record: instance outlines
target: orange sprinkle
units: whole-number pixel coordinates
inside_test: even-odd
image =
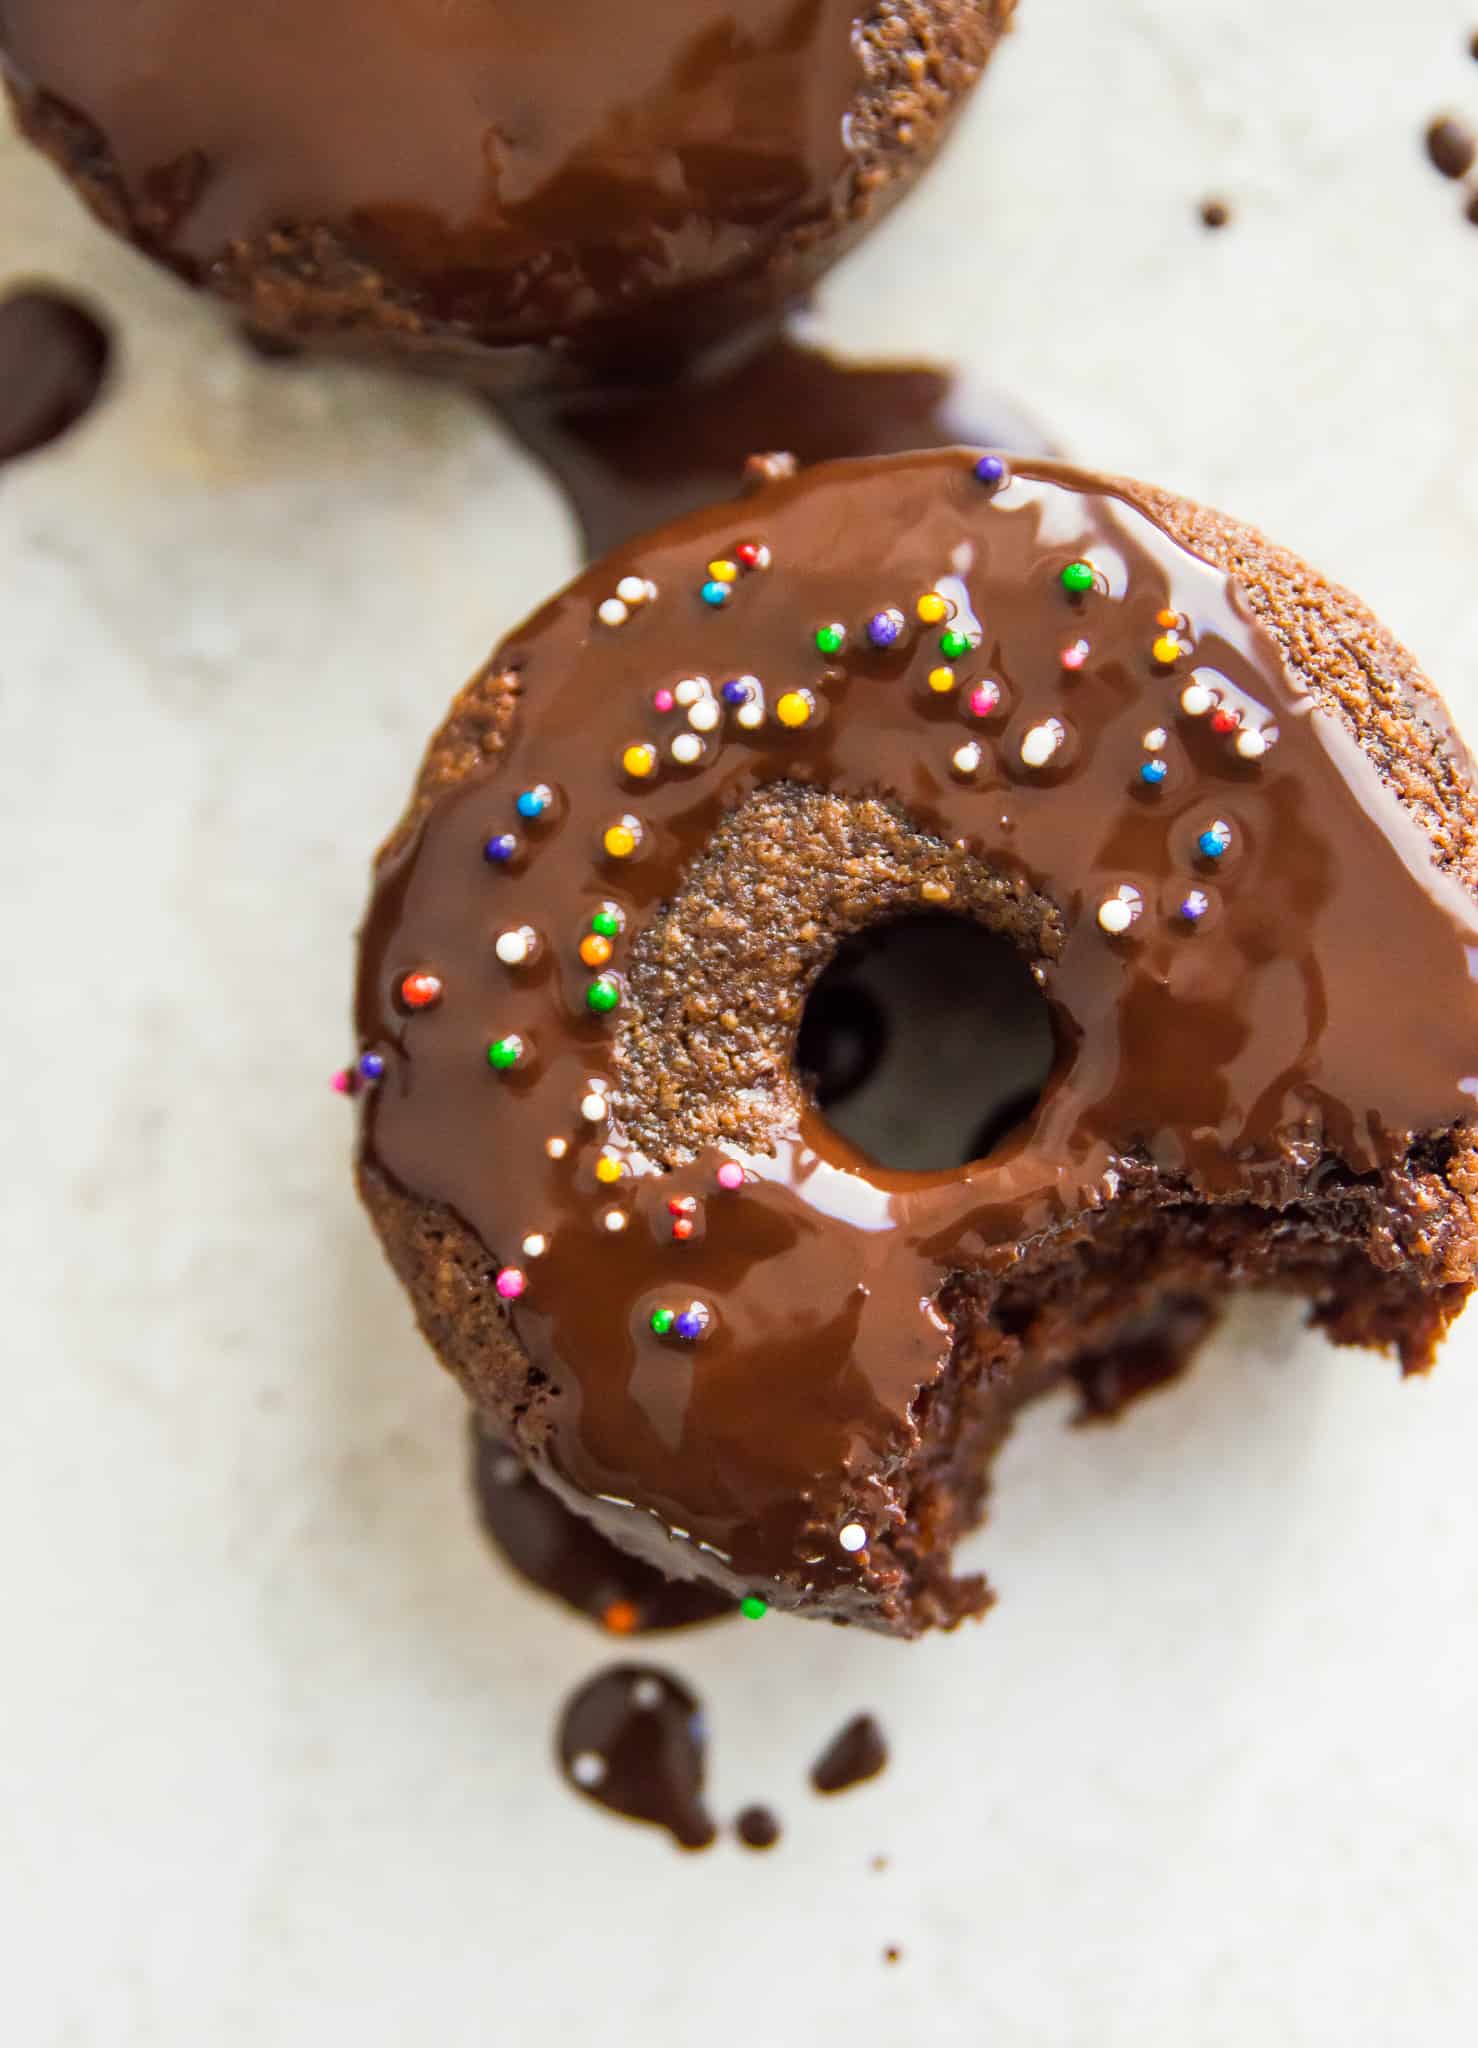
[[[611,942],[603,936],[592,934],[583,939],[579,948],[580,959],[588,968],[597,969],[606,965],[611,959],[613,950]]]
[[[1177,627],[1180,623],[1180,614],[1173,610],[1163,609],[1156,614],[1156,624],[1165,629]]]
[[[613,1601],[606,1606],[601,1617],[604,1627],[613,1634],[626,1635],[636,1632],[640,1622],[639,1609],[630,1601]]]

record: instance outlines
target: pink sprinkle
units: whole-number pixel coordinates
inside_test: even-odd
[[[517,1300],[527,1289],[527,1276],[518,1269],[509,1267],[500,1271],[496,1279],[496,1290],[500,1298],[507,1300]]]
[[[725,1162],[717,1171],[718,1185],[727,1191],[735,1191],[744,1184],[744,1169],[735,1162]]]
[[[1072,671],[1080,670],[1084,665],[1091,650],[1088,643],[1082,639],[1063,649],[1061,656],[1061,664],[1064,669]]]
[[[987,718],[998,708],[1000,700],[1000,692],[994,684],[988,682],[977,685],[970,694],[969,707],[973,715],[979,718]]]
[[[337,1094],[345,1096],[351,1095],[354,1091],[354,1076],[350,1070],[345,1069],[337,1072],[332,1077],[331,1086]]]
[[[660,688],[654,693],[653,702],[655,707],[659,713],[667,713],[673,709],[675,700],[672,690],[665,688]]]

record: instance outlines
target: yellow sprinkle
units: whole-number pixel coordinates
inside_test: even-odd
[[[947,693],[954,688],[956,681],[955,671],[949,666],[939,666],[930,671],[928,678],[928,684],[931,691],[941,694]]]
[[[622,1178],[623,1168],[620,1160],[609,1154],[603,1154],[596,1162],[595,1173],[597,1180],[606,1185],[614,1184]]]
[[[1173,632],[1167,632],[1156,639],[1152,648],[1152,654],[1155,661],[1164,666],[1174,665],[1184,650],[1179,639]]]
[[[948,885],[936,880],[927,880],[920,885],[920,894],[923,900],[932,904],[940,904],[950,901],[952,892]]]
[[[814,702],[809,693],[802,691],[791,691],[781,696],[776,705],[776,715],[783,725],[793,728],[801,727],[808,723],[814,711]]]
[[[738,567],[734,562],[726,559],[719,559],[708,563],[708,574],[711,579],[718,582],[728,584],[735,582],[738,576]]]
[[[605,851],[611,858],[624,859],[629,857],[635,852],[638,841],[638,833],[633,823],[624,820],[607,828],[603,841]]]
[[[1173,610],[1163,609],[1156,614],[1156,622],[1160,627],[1168,629],[1180,625],[1180,614]]]
[[[931,591],[919,598],[916,609],[918,618],[925,624],[937,624],[943,622],[953,615],[954,607],[950,601],[937,591]]]
[[[627,775],[635,779],[642,779],[652,775],[657,765],[656,749],[648,743],[633,743],[625,749],[622,756],[622,768]]]

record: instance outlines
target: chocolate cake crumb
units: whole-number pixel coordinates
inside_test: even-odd
[[[1213,197],[1203,200],[1199,209],[1199,216],[1203,226],[1209,230],[1219,230],[1228,226],[1232,219],[1232,211],[1228,203],[1221,199]]]

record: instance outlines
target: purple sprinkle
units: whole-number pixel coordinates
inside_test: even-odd
[[[359,1072],[363,1079],[372,1083],[380,1081],[384,1076],[386,1069],[386,1062],[383,1056],[371,1052],[363,1055],[359,1062]]]
[[[990,487],[995,487],[1005,480],[1007,471],[1005,462],[997,456],[985,455],[975,464],[974,475],[981,484]]]
[[[873,646],[880,649],[894,647],[903,635],[905,622],[900,611],[891,607],[880,611],[869,620],[867,628],[868,638]]]
[[[708,1324],[708,1313],[701,1305],[695,1304],[679,1314],[674,1324],[674,1333],[684,1341],[695,1341],[703,1336]]]
[[[747,681],[740,679],[733,679],[723,683],[721,693],[724,701],[732,706],[742,705],[750,700],[751,687]]]
[[[1206,913],[1209,907],[1209,899],[1201,890],[1191,890],[1180,906],[1180,915],[1190,923],[1198,922]]]
[[[517,839],[512,833],[504,833],[495,836],[485,843],[484,858],[491,863],[502,864],[512,859],[517,850]]]

